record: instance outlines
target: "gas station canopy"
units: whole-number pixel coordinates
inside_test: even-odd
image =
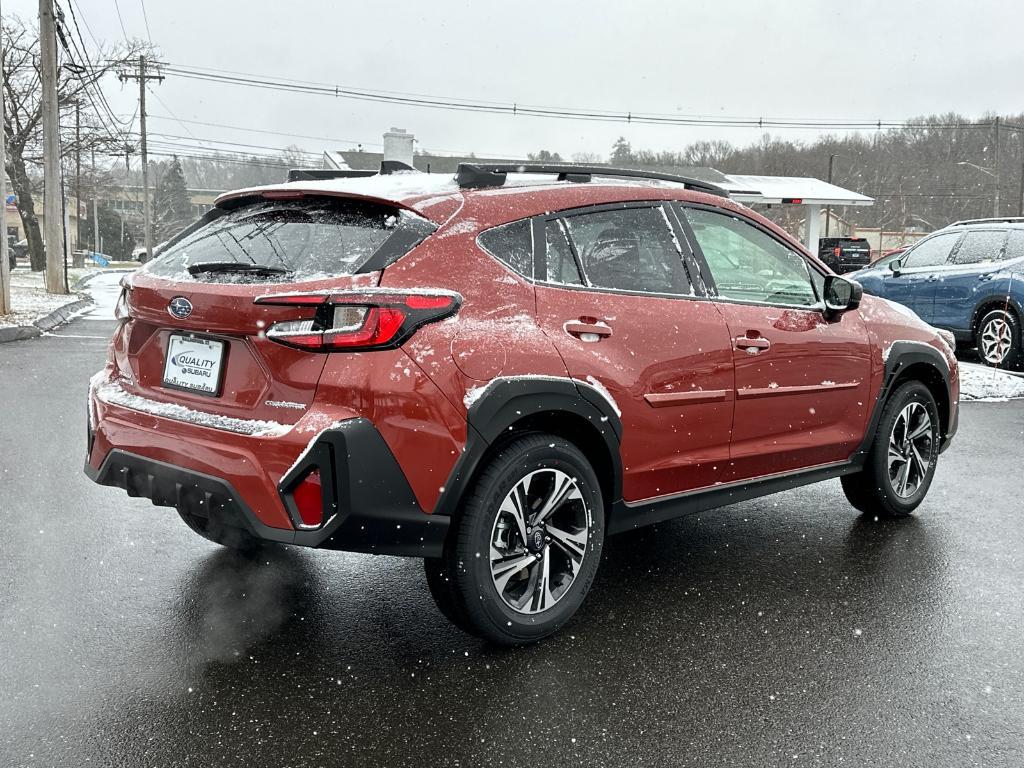
[[[747,204],[772,204],[801,205],[805,207],[807,226],[805,244],[812,253],[817,254],[820,225],[820,211],[822,206],[869,206],[874,203],[874,199],[812,177],[794,177],[723,174],[726,180],[715,182],[728,191],[732,199]]]

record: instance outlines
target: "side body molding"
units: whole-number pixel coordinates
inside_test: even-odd
[[[542,430],[544,414],[562,414],[589,425],[603,441],[612,467],[610,482],[612,500],[621,499],[621,468],[620,445],[622,425],[616,408],[603,393],[587,383],[567,378],[547,376],[498,377],[491,381],[469,405],[467,416],[469,428],[466,446],[451,473],[434,510],[434,514],[450,515],[454,513],[487,449],[502,437],[515,423],[534,418],[541,420],[535,425]]]

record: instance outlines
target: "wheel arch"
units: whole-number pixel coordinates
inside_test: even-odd
[[[621,497],[622,473],[620,447],[622,424],[614,405],[600,392],[586,383],[564,378],[534,376],[494,379],[470,405],[467,415],[469,437],[464,450],[451,473],[434,510],[438,514],[453,515],[457,513],[460,502],[490,458],[512,440],[526,434],[544,433],[556,435],[574,444],[592,465],[601,485],[606,514]]]
[[[899,386],[908,381],[917,380],[927,387],[935,400],[939,412],[941,432],[944,438],[949,435],[953,421],[953,404],[951,398],[951,389],[949,364],[940,352],[929,344],[918,342],[895,342],[890,349],[885,366],[885,383],[876,407],[876,412],[869,435],[873,436],[877,421],[888,399]]]
[[[969,327],[973,338],[977,333],[979,324],[983,316],[990,311],[998,309],[1011,312],[1021,326],[1024,311],[1016,299],[1006,294],[992,294],[983,298],[976,304]]]

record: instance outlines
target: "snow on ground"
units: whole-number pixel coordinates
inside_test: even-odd
[[[78,301],[82,298],[82,294],[72,293],[65,295],[47,293],[44,286],[44,272],[31,272],[24,269],[18,269],[11,273],[11,295],[14,313],[0,316],[0,327],[9,326],[27,326],[65,305]],[[75,277],[68,275],[73,284]]]
[[[1024,377],[979,364],[960,363],[961,401],[976,401],[999,402],[1014,398],[1024,398]]]

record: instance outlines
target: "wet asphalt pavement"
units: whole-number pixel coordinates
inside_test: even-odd
[[[172,511],[90,483],[82,473],[87,378],[102,365],[111,322],[105,309],[75,321],[51,336],[0,346],[0,512],[5,534],[0,545],[0,766],[323,766],[327,765],[596,766],[826,765],[1017,766],[1024,764],[1024,574],[1020,455],[1024,436],[1024,402],[964,405],[959,436],[940,462],[937,480],[916,518],[893,524],[856,516],[834,481],[610,539],[594,590],[581,612],[562,634],[535,647],[510,651],[489,647],[451,627],[431,603],[419,561],[292,549],[249,562],[192,534]]]

